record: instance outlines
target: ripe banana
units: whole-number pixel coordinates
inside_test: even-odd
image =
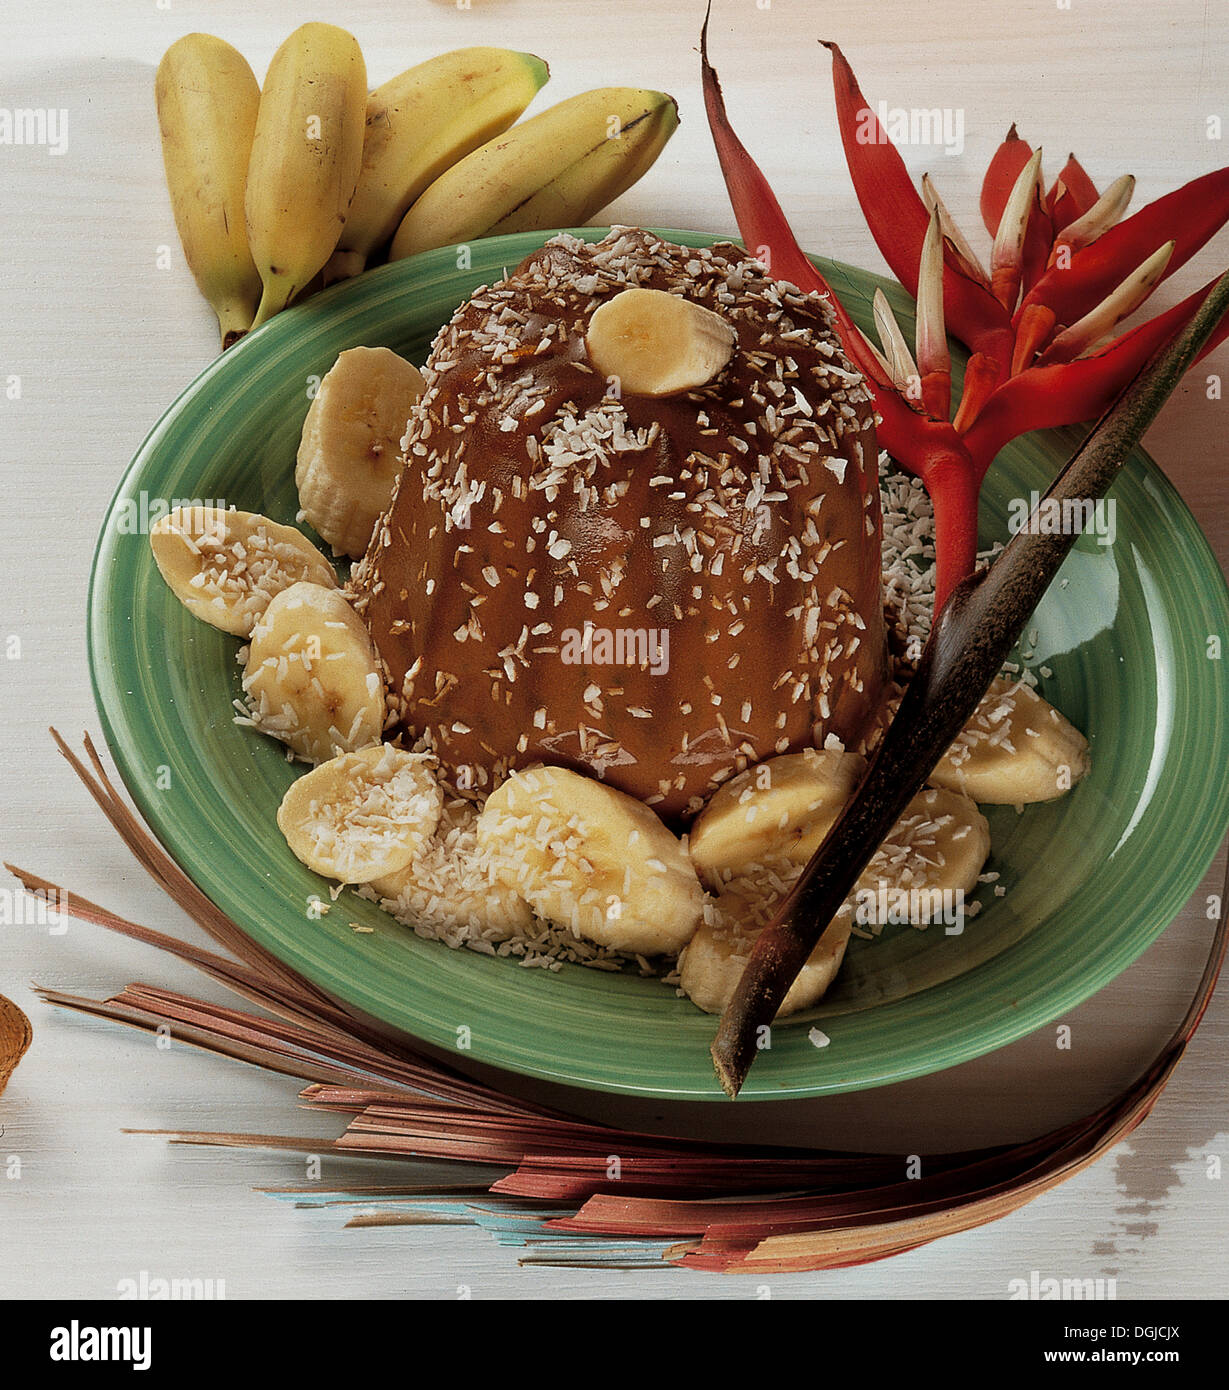
[[[277,822],[292,852],[312,871],[345,884],[363,883],[404,869],[432,836],[440,818],[443,800],[430,755],[409,753],[388,744],[379,744],[330,759],[295,781],[287,791],[277,812]]]
[[[479,812],[472,804],[459,798],[445,803],[435,834],[401,871],[371,880],[370,885],[390,912],[404,920],[449,933],[464,928],[471,940],[476,936],[494,942],[531,933],[535,916],[521,896],[494,877],[487,852],[479,845],[477,830]]]
[[[252,631],[243,684],[254,726],[286,743],[300,758],[317,764],[380,740],[385,714],[385,697],[376,655],[365,627],[340,591],[305,582],[295,584],[274,597]]]
[[[716,313],[682,297],[657,290],[635,288],[622,291],[600,305],[591,316],[585,338],[590,361],[603,376],[618,378],[622,392],[657,397],[698,389],[717,377],[732,355],[738,335],[732,324]]]
[[[164,54],[156,71],[155,92],[165,172],[176,224],[188,264],[201,291],[218,316],[223,350],[248,331],[261,295],[261,279],[249,249],[243,213],[248,165],[260,98],[259,84],[243,56],[219,38],[194,32],[176,41]]]
[[[689,856],[705,882],[716,891],[751,865],[781,858],[798,865],[807,863],[855,788],[866,763],[858,754],[837,749],[809,750],[774,757],[744,771],[720,788],[693,823],[688,839]]]
[[[514,773],[488,798],[477,825],[478,844],[489,856],[495,878],[517,892],[539,915],[611,949],[648,955],[677,952],[693,934],[703,911],[703,890],[681,845],[647,806],[622,792],[566,769],[540,766]]]
[[[247,179],[246,218],[249,245],[265,287],[253,326],[258,326],[281,309],[320,271],[337,245],[357,183],[360,168],[367,97],[365,64],[357,41],[346,30],[313,21],[297,28],[274,54],[261,94]]]
[[[417,65],[374,90],[368,97],[361,172],[339,244],[326,269],[326,281],[360,273],[371,255],[388,244],[409,207],[432,182],[465,156],[511,127],[549,77],[547,65],[534,55],[498,48],[475,47],[455,50]]]
[[[222,631],[247,637],[276,594],[303,580],[327,588],[336,588],[336,577],[330,563],[300,532],[257,514],[200,506],[174,509],[150,528],[150,541],[154,559],[166,583],[192,614]]]
[[[1088,772],[1090,763],[1087,740],[1056,709],[1023,682],[996,681],[963,731],[930,776],[931,784],[956,790],[983,804],[1022,804],[1047,801],[1061,796]]]
[[[377,518],[388,508],[400,467],[400,449],[411,407],[425,388],[419,370],[388,349],[360,347],[342,352],[321,382],[304,423],[295,472],[302,516],[336,552],[356,558],[364,554]]]
[[[582,224],[635,183],[652,165],[679,123],[674,99],[660,92],[621,88],[606,88],[587,92],[553,106],[479,148],[434,181],[408,211],[391,243],[391,261],[437,247],[500,234]]]
[[[943,896],[968,893],[975,885],[989,851],[989,827],[973,802],[955,792],[927,787],[915,796],[859,879],[852,894],[794,982],[777,1014],[781,1017],[816,1003],[835,978],[855,922],[883,926],[883,909],[890,921],[904,917],[921,927],[936,915]],[[805,860],[787,856],[794,842],[784,841],[759,864],[747,864],[724,888],[680,958],[680,983],[686,994],[704,1011],[721,1013],[731,997],[757,939],[801,872]]]

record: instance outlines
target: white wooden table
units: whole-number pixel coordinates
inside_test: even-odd
[[[53,750],[45,727],[97,731],[84,652],[85,593],[96,529],[121,472],[152,422],[214,354],[214,325],[180,257],[163,182],[152,99],[153,67],[171,40],[195,28],[218,33],[242,48],[258,73],[294,23],[328,17],[359,36],[375,81],[446,48],[483,42],[536,50],[552,63],[551,100],[611,82],[667,89],[679,98],[684,125],[656,168],[603,219],[734,232],[703,115],[695,50],[703,4],[618,0],[426,0],[289,3],[64,0],[52,10],[14,6],[5,19],[0,106],[67,109],[67,149],[0,146],[0,466],[5,498],[0,510],[1,853],[145,924],[192,931],[137,869]],[[122,1129],[221,1129],[332,1134],[333,1121],[295,1110],[296,1084],[183,1047],[159,1052],[145,1036],[43,1007],[28,982],[100,995],[131,979],[208,990],[190,969],[82,924],[59,936],[17,924],[0,927],[0,987],[31,1014],[36,1040],[0,1104],[0,1296],[113,1296],[124,1277],[224,1278],[229,1297],[454,1297],[463,1284],[478,1298],[751,1298],[761,1280],[676,1272],[612,1274],[525,1269],[477,1229],[343,1230],[339,1218],[294,1210],[252,1190],[303,1179],[295,1155],[176,1148]],[[1093,0],[990,7],[975,0],[879,0],[874,7],[836,7],[799,0],[717,0],[711,40],[736,125],[772,180],[805,246],[875,270],[883,267],[855,204],[836,137],[827,61],[816,39],[840,40],[873,103],[964,110],[964,153],[909,150],[914,173],[931,168],[952,211],[981,247],[976,195],[987,159],[1010,123],[1046,148],[1052,173],[1073,145],[1100,186],[1124,170],[1137,174],[1139,204],[1225,161],[1225,142],[1207,138],[1209,117],[1225,117],[1229,12],[1194,1]],[[1193,1046],[1150,1120],[1104,1162],[1005,1221],[874,1266],[774,1280],[773,1297],[1005,1298],[1012,1278],[1114,1276],[1119,1297],[1223,1297],[1229,1284],[1226,1183],[1209,1175],[1229,1144],[1224,1057],[1229,1038],[1229,991],[1222,987]],[[1176,922],[1130,971],[1067,1017],[1074,1047],[1058,1051],[1052,1027],[984,1059],[924,1080],[831,1100],[771,1108],[780,1140],[917,1152],[1026,1137],[1077,1115],[1122,1087],[1184,1012],[1211,937],[1204,901],[1222,882],[1219,863]],[[1225,401],[1209,398],[1206,377],[1229,369],[1224,349],[1177,394],[1147,440],[1219,550],[1229,555]],[[708,1106],[684,1113],[664,1106],[577,1096],[576,1107],[619,1123],[763,1138],[764,1109]],[[1157,296],[1169,304],[1229,263],[1225,235]],[[20,1177],[5,1177],[8,1156],[20,1158]],[[1,389],[19,376],[20,400]]]

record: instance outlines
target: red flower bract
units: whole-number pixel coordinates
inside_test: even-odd
[[[707,15],[700,40],[706,113],[744,242],[777,277],[830,299],[847,353],[866,377],[880,416],[880,442],[900,465],[921,477],[934,503],[936,523],[936,610],[976,564],[978,496],[981,480],[1003,445],[1024,432],[1078,423],[1101,415],[1151,356],[1188,324],[1206,295],[1208,286],[1140,326],[1111,338],[1112,331],[1229,219],[1229,168],[1203,176],[1121,221],[1134,181],[1122,178],[1101,195],[1073,154],[1047,192],[1036,152],[1012,128],[992,159],[981,189],[981,213],[994,241],[988,274],[978,262],[927,179],[919,193],[836,44],[824,43],[832,55],[837,112],[847,163],[868,228],[894,274],[918,301],[915,363],[881,295],[875,304],[882,354],[862,335],[818,270],[802,252],[769,185],[729,123],[718,77],[707,58]],[[961,395],[952,414],[950,362],[943,345],[948,331],[970,349]],[[1229,336],[1227,319],[1211,337],[1201,357]]]

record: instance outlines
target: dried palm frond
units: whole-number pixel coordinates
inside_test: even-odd
[[[460,1176],[457,1182],[402,1183],[329,1191],[319,1185],[266,1190],[302,1206],[355,1207],[350,1226],[477,1224],[503,1240],[521,1243],[524,1264],[631,1269],[673,1265],[695,1269],[764,1274],[842,1267],[877,1260],[1000,1218],[1096,1161],[1146,1117],[1182,1056],[1207,1006],[1224,960],[1227,936],[1223,915],[1191,1007],[1158,1056],[1122,1093],[1081,1118],[1025,1143],[926,1157],[922,1177],[900,1182],[898,1155],[752,1147],[633,1133],[572,1117],[502,1093],[369,1030],[241,933],[177,868],[118,795],[87,735],[88,769],[55,734],[58,746],[148,873],[237,961],[133,923],[72,894],[67,899],[72,914],[185,959],[271,1016],[245,1012],[145,984],[132,984],[103,1001],[40,988],[49,1003],[150,1030],[166,1025],[182,1041],[310,1082],[299,1096],[309,1107],[349,1118],[338,1138],[217,1132],[153,1131],[179,1143],[295,1151],[402,1161],[424,1158],[495,1167],[495,1179]],[[30,893],[61,892],[55,884],[9,866]]]

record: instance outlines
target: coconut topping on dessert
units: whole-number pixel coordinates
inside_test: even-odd
[[[856,747],[874,717],[885,675],[876,448],[871,398],[841,349],[825,302],[769,278],[760,264],[731,244],[691,251],[635,229],[617,228],[595,246],[559,235],[498,284],[476,292],[438,336],[424,372],[426,390],[410,416],[398,492],[353,580],[353,595],[387,670],[395,723],[433,748],[453,785],[490,791],[514,768],[541,761],[588,771],[672,818],[694,812],[726,777],[766,757],[822,743],[829,732]],[[628,290],[674,295],[703,312],[662,316],[677,328],[654,335]],[[594,365],[611,359],[611,322],[637,338],[627,383]]]

